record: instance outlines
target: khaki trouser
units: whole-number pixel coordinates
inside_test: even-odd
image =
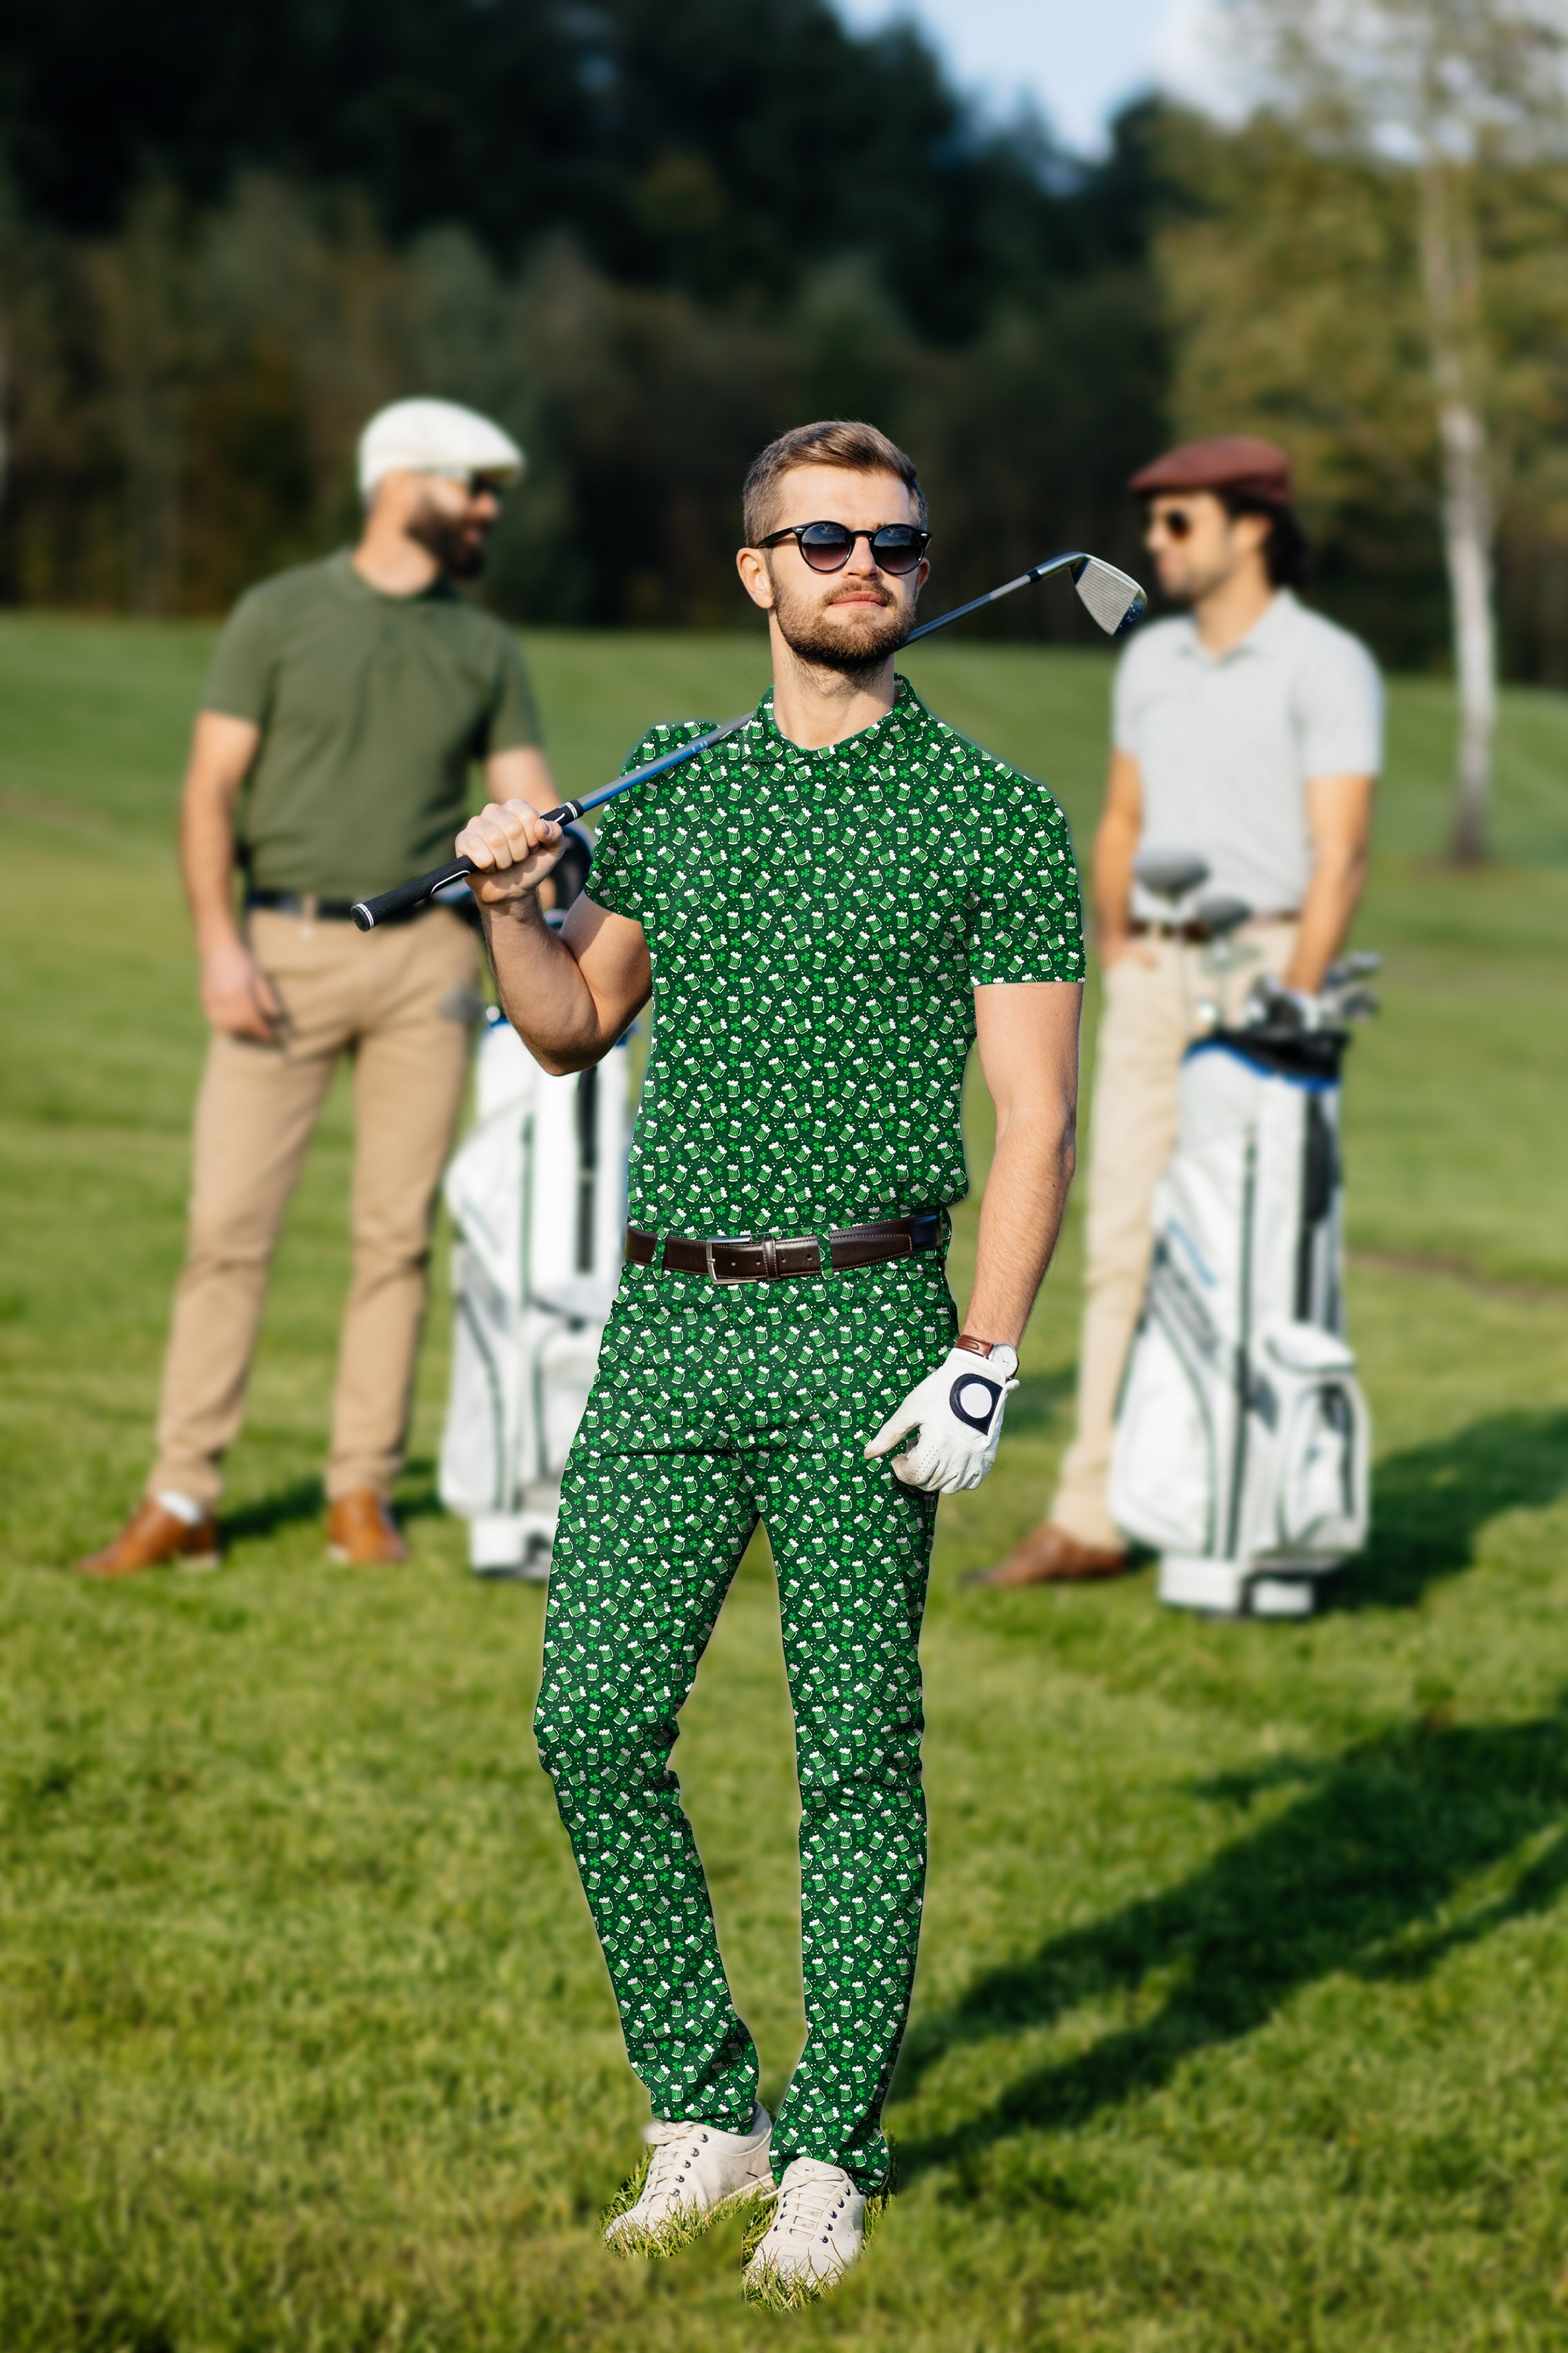
[[[1133,944],[1152,960],[1129,953],[1105,972],[1089,1134],[1086,1232],[1086,1294],[1079,1362],[1077,1432],[1064,1461],[1048,1518],[1085,1545],[1119,1549],[1124,1540],[1108,1514],[1107,1489],[1115,1412],[1127,1352],[1141,1307],[1152,1250],[1152,1197],[1177,1141],[1177,1075],[1184,1050],[1200,1028],[1197,1007],[1205,999],[1221,1004],[1225,1018],[1237,1018],[1251,978],[1263,970],[1282,975],[1294,950],[1297,925],[1270,919],[1247,924],[1237,935],[1237,968],[1224,982],[1208,965],[1210,952],[1179,942],[1144,937]]]
[[[327,1491],[331,1497],[366,1488],[384,1496],[400,1466],[420,1326],[436,1194],[464,1093],[469,1031],[459,993],[474,987],[478,944],[462,919],[440,908],[411,923],[363,935],[345,922],[310,922],[259,909],[251,915],[251,947],[287,1010],[285,1040],[276,1047],[214,1033],[195,1114],[188,1248],[175,1298],[150,1492],[177,1490],[210,1508],[221,1493],[221,1460],[238,1432],[273,1250],[339,1056],[353,1054],[356,1135],[352,1204],[353,1272],[340,1348]]]

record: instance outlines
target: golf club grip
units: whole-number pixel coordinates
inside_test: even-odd
[[[353,922],[363,933],[412,911],[428,900],[439,888],[463,879],[475,871],[470,860],[466,858],[454,860],[374,897],[354,904],[351,910]]]
[[[472,860],[460,856],[383,893],[355,904],[351,911],[355,924],[363,933],[418,908],[444,887],[465,879],[476,871]],[[546,821],[563,824],[574,821],[581,815],[581,803],[567,802],[542,814]]]

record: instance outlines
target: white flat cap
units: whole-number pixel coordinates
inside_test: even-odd
[[[521,448],[491,420],[463,406],[437,398],[410,398],[395,403],[379,411],[363,428],[357,451],[361,494],[368,501],[382,480],[392,471],[405,470],[453,475],[482,473],[514,482],[523,472],[526,461]]]

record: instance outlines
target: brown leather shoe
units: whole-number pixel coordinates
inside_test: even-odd
[[[212,1568],[218,1564],[217,1527],[210,1514],[192,1525],[149,1496],[108,1546],[74,1563],[78,1574],[107,1579],[128,1576],[173,1562],[188,1568]]]
[[[399,1533],[384,1501],[372,1490],[358,1490],[332,1500],[329,1506],[327,1532],[329,1557],[338,1563],[359,1566],[377,1566],[405,1562],[409,1549]]]
[[[1001,1564],[991,1569],[975,1573],[964,1582],[994,1588],[1008,1588],[1060,1582],[1078,1582],[1113,1577],[1128,1571],[1130,1565],[1128,1552],[1084,1545],[1055,1524],[1046,1523],[1028,1533]]]

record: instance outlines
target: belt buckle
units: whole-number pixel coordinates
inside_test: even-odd
[[[763,1276],[744,1273],[735,1274],[721,1274],[716,1269],[713,1256],[715,1246],[714,1240],[705,1240],[703,1244],[708,1277],[716,1283],[731,1287],[761,1280]],[[720,1248],[747,1242],[748,1237],[720,1237],[717,1243]]]

